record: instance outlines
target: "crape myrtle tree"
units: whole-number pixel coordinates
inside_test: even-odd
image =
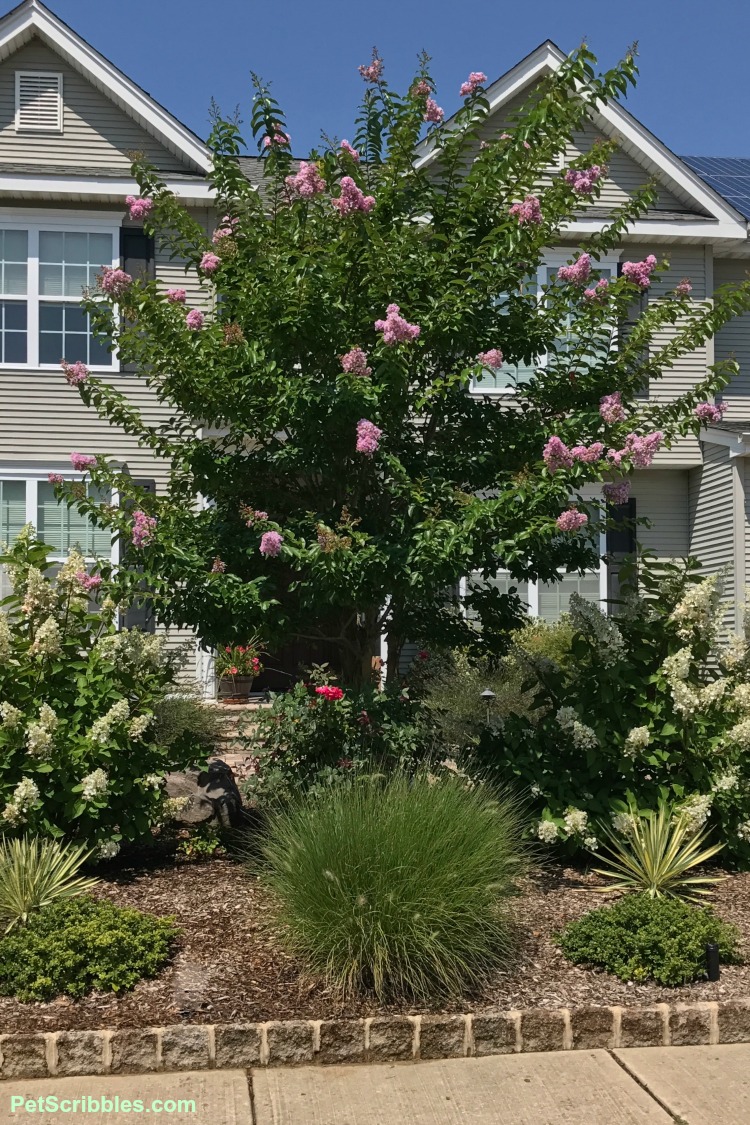
[[[749,303],[747,285],[695,303],[687,281],[661,300],[638,301],[663,265],[651,254],[607,280],[596,266],[654,200],[654,188],[646,185],[577,250],[540,296],[530,285],[546,248],[560,246],[565,226],[599,198],[613,144],[601,142],[557,175],[548,171],[591,109],[626,92],[638,72],[631,52],[613,69],[599,74],[594,56],[582,46],[544,83],[501,135],[489,131],[485,75],[473,72],[461,88],[462,108],[444,123],[425,57],[409,90],[401,96],[386,84],[380,57],[360,68],[366,89],[354,141],[328,142],[305,162],[293,162],[284,115],[258,79],[250,126],[263,159],[264,187],[256,191],[239,170],[243,143],[237,122],[216,118],[210,141],[218,226],[209,236],[146,164],[134,164],[141,195],[126,202],[159,243],[198,272],[206,293],[203,308],[187,308],[185,292],[106,268],[86,305],[95,323],[156,396],[168,421],[151,423],[121,393],[79,363],[62,365],[86,403],[172,464],[166,495],[148,496],[100,452],[74,454],[75,466],[120,495],[120,506],[101,506],[79,486],[60,484],[60,492],[130,545],[119,579],[134,590],[145,579],[164,622],[194,626],[209,645],[239,641],[260,632],[270,650],[290,641],[323,642],[340,654],[337,669],[350,684],[367,681],[380,636],[386,634],[392,677],[405,639],[500,649],[523,611],[517,596],[477,585],[467,598],[482,626],[481,637],[459,612],[449,592],[470,572],[552,581],[561,573],[598,566],[598,531],[607,509],[580,498],[580,487],[601,481],[605,504],[624,501],[632,469],[651,463],[656,450],[721,413],[711,400],[735,370],[730,363],[714,366],[692,391],[669,403],[645,401],[637,395]],[[509,397],[477,396],[469,388],[489,372],[518,362],[537,368]],[[432,160],[420,163],[417,149],[426,121]]]

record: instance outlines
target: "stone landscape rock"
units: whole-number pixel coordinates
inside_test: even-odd
[[[237,787],[232,769],[223,761],[217,759],[209,762],[205,770],[193,770],[168,774],[166,781],[166,791],[169,798],[185,801],[185,806],[176,815],[176,823],[191,827],[203,824],[215,823],[225,828],[235,828],[242,824],[244,817],[241,795]]]

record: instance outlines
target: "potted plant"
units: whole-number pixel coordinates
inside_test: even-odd
[[[262,650],[256,638],[243,645],[236,644],[220,646],[216,655],[216,673],[219,679],[219,701],[226,704],[247,702],[253,681],[263,670],[263,664],[260,658]],[[250,681],[245,690],[238,689],[238,680]],[[231,691],[222,692],[221,685],[231,680]]]

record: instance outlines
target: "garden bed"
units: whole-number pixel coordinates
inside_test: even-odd
[[[721,1000],[750,997],[750,964],[722,967],[721,981],[672,989],[654,985],[627,984],[607,974],[569,965],[550,938],[568,921],[608,900],[594,889],[602,880],[577,868],[547,864],[545,871],[529,878],[515,907],[519,926],[517,963],[497,975],[484,993],[437,1008],[400,1006],[382,1007],[367,1001],[341,1003],[320,982],[304,978],[296,962],[282,951],[272,925],[269,899],[261,887],[231,860],[219,858],[203,863],[170,862],[147,869],[124,867],[104,880],[97,893],[121,905],[175,917],[182,936],[172,965],[155,980],[143,982],[124,996],[97,995],[76,1002],[65,998],[48,1003],[23,1003],[0,997],[0,1027],[4,1033],[160,1026],[167,1024],[209,1024],[384,1015],[399,1013],[503,1011],[521,1009],[619,1005],[638,1008],[661,1002]],[[741,929],[744,955],[750,960],[750,873],[734,875],[719,887],[713,901],[718,913]]]

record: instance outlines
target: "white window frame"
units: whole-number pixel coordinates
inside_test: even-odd
[[[110,234],[112,241],[112,255],[111,268],[120,268],[120,231],[123,218],[117,213],[94,213],[89,216],[80,212],[54,212],[48,217],[38,212],[14,211],[0,210],[0,228],[28,231],[27,290],[26,295],[16,294],[0,295],[0,300],[25,302],[27,309],[27,359],[25,363],[0,362],[0,370],[13,370],[60,371],[60,363],[42,364],[39,360],[39,307],[43,302],[75,304],[75,300],[62,297],[39,297],[39,233],[43,231],[96,234]],[[117,373],[121,368],[116,350],[111,353],[111,363],[107,365],[90,365],[90,371],[97,373]]]
[[[63,73],[44,70],[16,70],[15,75],[15,112],[14,127],[16,133],[25,134],[37,134],[58,135],[63,133]],[[40,77],[57,79],[57,110],[58,118],[57,125],[53,127],[29,125],[21,125],[20,119],[21,107],[20,91],[22,78],[38,78]]]
[[[69,461],[53,460],[41,465],[34,463],[14,463],[10,464],[0,463],[0,481],[23,481],[26,485],[26,523],[37,527],[38,515],[38,482],[46,482],[51,473],[61,474],[68,481],[82,481],[87,479],[84,473],[73,471]],[[119,539],[113,536],[110,550],[109,559],[116,567],[119,563],[120,559]],[[50,562],[64,563],[68,555],[49,555]],[[119,502],[119,495],[113,491],[111,503],[116,506]],[[86,556],[86,562],[94,562],[94,556]]]
[[[582,252],[582,247],[573,248],[559,248],[545,252],[536,270],[536,297],[538,305],[543,299],[543,286],[547,284],[547,269],[556,269],[566,264]],[[511,399],[515,398],[518,390],[517,386],[497,387],[482,387],[472,378],[469,393],[476,398],[490,397]],[[592,265],[594,269],[610,269],[613,279],[616,274],[622,251],[618,249],[603,256]],[[537,365],[540,369],[547,366],[547,352],[537,358]]]

